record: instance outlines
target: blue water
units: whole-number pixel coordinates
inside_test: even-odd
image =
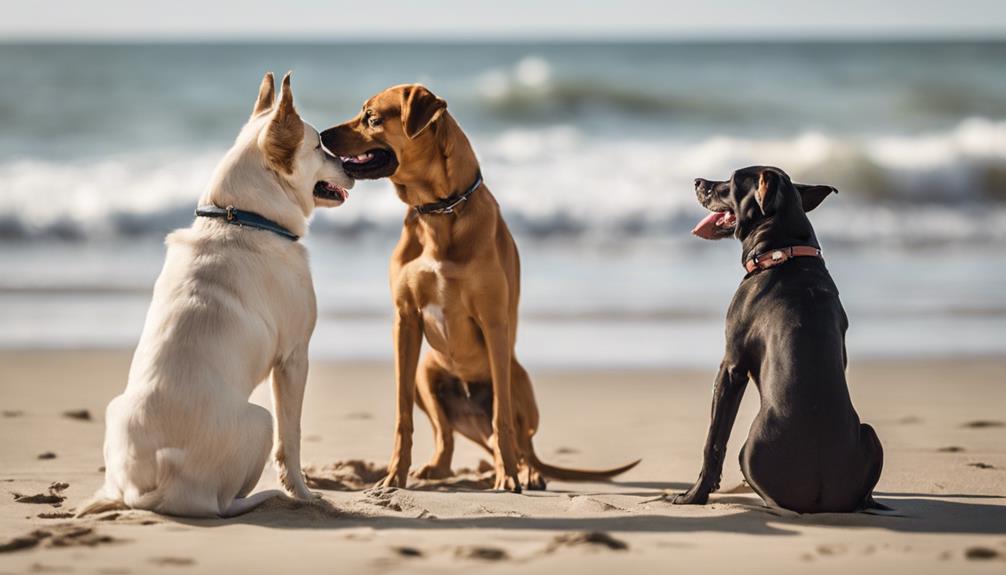
[[[851,318],[850,347],[853,358],[1000,353],[1006,349],[1006,70],[1006,43],[586,44],[0,45],[0,347],[133,345],[163,256],[163,233],[190,222],[192,208],[213,167],[248,115],[263,71],[293,71],[296,102],[303,116],[321,129],[352,116],[366,97],[388,85],[421,80],[442,97],[476,146],[487,180],[517,238],[524,261],[522,320],[518,350],[530,364],[607,366],[714,365],[722,346],[722,314],[741,274],[736,244],[695,240],[687,232],[701,215],[689,183],[694,177],[726,178],[734,168],[757,163],[779,164],[800,181],[832,184],[841,191],[811,215]],[[314,348],[320,356],[390,360],[386,263],[404,211],[387,182],[360,182],[346,206],[316,214],[310,238],[321,317]]]

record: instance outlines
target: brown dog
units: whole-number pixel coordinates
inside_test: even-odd
[[[598,480],[612,477],[634,467],[639,461],[611,470],[589,471],[558,468],[542,463],[534,453],[531,440],[538,427],[539,417],[528,374],[514,356],[520,281],[518,251],[495,200],[482,181],[480,167],[467,138],[445,107],[447,103],[419,84],[391,87],[368,100],[356,118],[322,132],[322,142],[330,152],[342,156],[347,173],[358,179],[390,178],[401,200],[409,206],[401,237],[390,261],[390,281],[396,312],[393,330],[396,353],[397,403],[395,445],[384,486],[405,487],[411,461],[414,398],[428,415],[435,434],[436,450],[431,462],[417,471],[417,478],[450,477],[455,430],[494,454],[495,488],[520,492],[519,467],[529,489],[544,489],[544,476],[569,480]],[[420,348],[424,334],[431,349],[420,362]]]

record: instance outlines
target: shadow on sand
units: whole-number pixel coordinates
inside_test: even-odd
[[[241,524],[278,528],[317,529],[341,529],[363,527],[378,529],[492,529],[519,530],[638,532],[663,533],[714,532],[785,536],[799,535],[798,527],[823,526],[851,529],[865,528],[907,533],[1006,535],[1002,505],[946,500],[944,495],[877,493],[878,501],[894,509],[895,514],[877,515],[864,513],[834,514],[782,515],[757,503],[754,497],[721,496],[715,499],[717,515],[695,516],[690,508],[688,515],[675,515],[677,507],[659,502],[651,502],[657,506],[666,505],[665,514],[602,514],[591,517],[554,517],[546,518],[497,516],[453,518],[436,518],[424,513],[417,517],[391,516],[367,516],[343,511],[326,501],[314,504],[300,503],[288,500],[274,500],[255,511],[237,518],[226,520],[173,520],[186,525],[212,527]],[[992,496],[963,496],[959,498],[996,498]],[[722,515],[725,506],[737,512]]]

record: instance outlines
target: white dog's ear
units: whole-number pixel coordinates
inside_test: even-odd
[[[447,102],[435,95],[422,84],[415,84],[405,89],[402,94],[401,118],[407,138],[414,139],[432,124],[439,119],[447,107]]]
[[[261,83],[258,96],[252,112],[252,118],[272,108],[275,97],[274,78],[272,72],[266,72]]]
[[[289,71],[282,80],[280,98],[276,108],[273,112],[268,125],[261,133],[259,139],[259,145],[265,154],[271,168],[292,175],[294,160],[297,150],[303,140],[305,128],[302,120],[294,107],[292,90],[290,84],[291,73]]]

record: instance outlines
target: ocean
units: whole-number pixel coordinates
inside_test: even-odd
[[[262,73],[292,71],[296,103],[303,117],[320,129],[352,117],[366,97],[392,84],[421,81],[442,97],[470,137],[523,256],[523,278],[518,354],[530,367],[715,367],[722,352],[724,311],[743,274],[735,241],[705,242],[688,234],[704,211],[694,202],[693,178],[726,179],[734,169],[753,164],[778,164],[800,182],[832,184],[840,190],[811,215],[851,321],[849,348],[851,359],[1006,354],[1006,42],[780,43],[692,43],[124,44],[0,44],[0,348],[130,347],[137,341],[152,287],[163,259],[165,232],[190,224],[197,197],[250,111]],[[359,182],[345,206],[315,214],[308,240],[321,313],[311,350],[316,357],[380,361],[392,359],[387,261],[405,211],[387,181]]]

